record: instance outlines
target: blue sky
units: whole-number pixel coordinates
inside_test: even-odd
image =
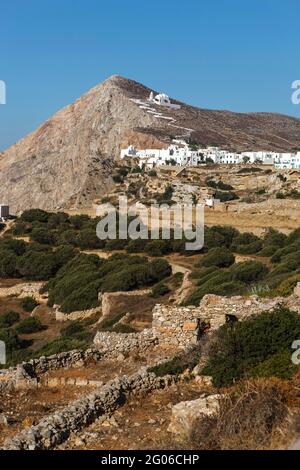
[[[291,104],[291,83],[300,77],[299,63],[300,47],[300,0],[121,0],[1,0],[0,11],[0,79],[7,83],[7,105],[0,105],[0,151],[35,128],[57,110],[74,100],[90,88],[115,73],[134,79],[179,99],[201,107],[239,111],[275,111],[300,117],[300,106]]]

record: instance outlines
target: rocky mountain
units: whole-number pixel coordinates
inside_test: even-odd
[[[225,148],[235,150],[252,150],[256,149],[288,151],[300,148],[300,120],[283,115],[266,113],[253,113],[249,114],[196,108],[176,101],[182,107],[177,110],[169,110],[153,104],[151,111],[144,103],[152,90],[134,81],[118,76],[112,76],[74,102],[57,113],[34,132],[21,140],[0,155],[0,201],[10,204],[12,211],[16,213],[27,208],[36,207],[52,210],[89,207],[95,198],[100,197],[112,188],[113,184],[111,177],[115,160],[119,157],[120,148],[133,144],[140,148],[163,147],[176,138],[184,138],[202,144],[220,145]]]

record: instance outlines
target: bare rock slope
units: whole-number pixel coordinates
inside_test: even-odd
[[[166,110],[156,106],[149,110],[144,104],[151,90],[136,82],[117,76],[112,76],[73,103],[57,113],[34,132],[21,140],[0,155],[0,201],[10,204],[12,211],[16,213],[27,208],[36,207],[52,210],[89,207],[94,199],[103,195],[114,185],[111,178],[114,162],[118,158],[120,148],[131,143],[141,147],[162,147],[175,138],[188,138],[198,143],[219,145],[234,150],[258,149],[287,151],[300,148],[300,120],[290,117],[276,114],[264,113],[243,114],[226,111],[214,111],[197,108],[181,103],[181,110]]]

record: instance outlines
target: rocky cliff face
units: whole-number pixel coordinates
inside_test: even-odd
[[[167,110],[154,106],[151,112],[143,107],[142,101],[146,100],[151,90],[136,82],[117,76],[113,76],[88,92],[74,103],[61,110],[34,132],[21,140],[0,155],[0,201],[10,204],[12,211],[16,213],[27,208],[36,207],[52,210],[89,207],[94,199],[106,193],[113,185],[111,178],[114,161],[119,155],[120,148],[132,144],[141,147],[164,147],[174,138],[189,138],[198,143],[218,145],[237,150],[254,149],[270,149],[286,151],[300,148],[300,121],[286,116],[270,114],[240,114],[223,111],[213,111],[196,108],[183,104],[180,110]]]

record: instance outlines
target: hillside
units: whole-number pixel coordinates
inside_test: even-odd
[[[181,110],[163,110],[163,118],[158,117],[144,110],[136,100],[146,100],[151,90],[136,82],[117,76],[112,76],[74,102],[57,113],[34,132],[21,140],[0,155],[0,201],[9,203],[13,212],[18,212],[27,208],[38,207],[48,210],[89,207],[95,198],[105,194],[113,185],[111,177],[114,160],[118,158],[120,149],[131,143],[141,147],[162,147],[175,138],[185,138],[203,144],[214,144],[234,150],[259,149],[285,151],[300,149],[300,120],[279,114],[261,113],[243,114],[226,111],[216,111],[197,108],[181,103]],[[158,106],[157,112],[162,111]]]

